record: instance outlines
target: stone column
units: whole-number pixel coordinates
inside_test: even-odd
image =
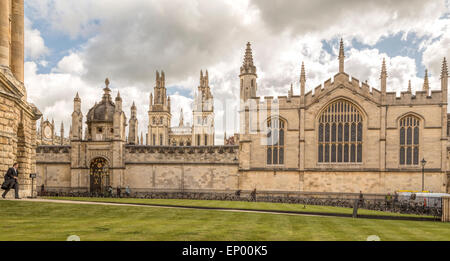
[[[9,39],[9,9],[10,11],[9,5],[9,1],[3,0],[1,1],[0,2],[0,66],[4,66],[9,67],[10,54],[9,45],[10,40]]]
[[[12,0],[12,28],[11,39],[12,43],[11,50],[11,69],[16,78],[17,79],[22,82],[24,81],[24,0]]]
[[[450,222],[450,196],[443,196],[442,199],[442,219],[440,219],[444,222]]]

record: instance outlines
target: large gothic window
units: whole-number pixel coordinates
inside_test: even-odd
[[[338,100],[329,105],[322,113],[319,118],[318,135],[318,162],[323,163],[343,163],[362,162],[362,133],[363,129],[362,120],[362,116],[358,108],[353,104],[345,100]]]
[[[284,164],[285,153],[285,125],[286,127],[285,121],[278,118],[272,118],[267,121],[267,126],[268,130],[267,135],[267,165],[279,165]]]
[[[405,117],[400,120],[400,164],[403,165],[419,165],[419,127],[420,119],[414,116],[410,115]]]

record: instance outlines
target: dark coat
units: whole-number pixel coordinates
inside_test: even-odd
[[[18,177],[18,171],[15,171],[15,169],[11,167],[12,168],[9,168],[5,176],[5,180],[10,179],[14,179],[14,177]]]
[[[18,172],[13,169],[15,168],[9,168],[7,172],[4,177],[5,180],[1,187],[1,188],[5,190],[8,189],[14,188],[17,182],[17,180],[13,178],[16,177],[18,177]]]

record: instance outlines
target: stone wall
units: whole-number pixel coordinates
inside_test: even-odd
[[[113,187],[119,186],[123,187],[128,186],[133,189],[142,190],[209,190],[213,191],[236,190],[238,185],[237,176],[238,169],[237,154],[237,146],[182,147],[170,147],[125,145],[124,150],[124,166],[115,165],[110,167],[111,183]],[[71,166],[72,157],[76,156],[70,146],[38,146],[37,151],[37,161],[38,187],[43,184],[47,187],[64,188],[89,187],[89,169],[75,165]]]
[[[70,154],[70,146],[47,145],[45,146],[38,146],[36,150],[36,158],[37,164],[36,169],[37,179],[36,177],[37,189],[39,190],[41,185],[43,184],[47,187],[61,187],[63,188],[71,186],[71,177]]]
[[[9,167],[15,162],[19,163],[19,170],[20,197],[31,196],[31,180],[28,175],[35,172],[36,125],[36,121],[40,115],[38,111],[33,105],[29,104],[16,96],[9,95],[4,92],[6,88],[2,92],[2,87],[8,87],[2,84],[2,72],[0,72],[0,177],[3,177]],[[13,196],[12,192],[7,196]],[[11,82],[5,82],[11,84]]]
[[[358,193],[362,191],[365,193],[392,193],[398,190],[421,190],[422,178],[421,172],[379,172],[369,171],[365,172],[357,171],[306,171],[303,173],[299,171],[286,171],[255,170],[240,172],[239,183],[239,189],[246,190],[250,190],[254,189],[268,191],[294,191],[317,192],[329,192]],[[445,192],[446,188],[443,185],[446,178],[441,172],[425,172],[425,189],[434,192]]]
[[[175,190],[235,190],[237,187],[237,174],[238,170],[237,153],[237,146],[183,147],[163,147],[141,146],[126,146],[125,159],[125,173],[122,185],[140,189]]]
[[[117,166],[111,169],[112,186],[128,186],[138,191],[193,191],[197,190],[208,191],[234,191],[240,189],[246,191],[256,189],[260,191],[350,192],[357,193],[361,190],[365,193],[392,193],[397,190],[420,190],[422,182],[421,169],[414,169],[407,171],[379,171],[369,170],[365,171],[349,169],[337,171],[332,169],[299,171],[298,169],[275,169],[271,170],[263,168],[246,170],[238,168],[237,157],[238,146],[184,147],[163,147],[126,145],[124,149],[124,167]],[[70,146],[39,146],[37,150],[37,160],[38,186],[44,184],[48,187],[89,187],[89,170],[85,168],[71,168]],[[447,175],[432,169],[425,169],[425,189],[434,192],[446,192]]]

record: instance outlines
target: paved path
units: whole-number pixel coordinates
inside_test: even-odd
[[[183,209],[209,210],[231,212],[241,212],[256,213],[273,214],[294,215],[309,216],[326,217],[325,215],[317,214],[306,213],[296,212],[288,212],[278,211],[262,210],[240,209],[217,208],[211,207],[206,207],[184,206],[177,206],[149,204],[118,203],[104,202],[85,201],[67,200],[45,199],[36,198],[36,199],[23,198],[17,201],[38,202],[53,203],[76,204],[95,205],[118,206],[147,207],[160,208]],[[3,199],[6,200],[12,200],[16,201],[16,199]]]

